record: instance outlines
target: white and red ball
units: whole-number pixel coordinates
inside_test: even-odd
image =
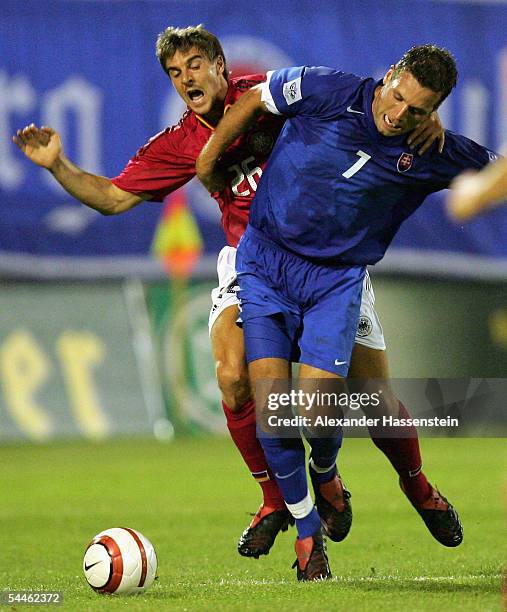
[[[155,550],[150,541],[138,531],[128,528],[112,528],[101,532],[95,536],[86,549],[83,561],[83,570],[88,583],[97,592],[107,594],[133,594],[145,592],[155,579],[157,568],[157,558]]]

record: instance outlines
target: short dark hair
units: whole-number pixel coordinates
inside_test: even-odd
[[[168,59],[173,57],[177,50],[185,53],[194,47],[198,49],[211,61],[215,61],[219,55],[224,59],[224,78],[228,79],[224,53],[218,38],[204,28],[202,24],[195,26],[189,26],[185,28],[169,27],[159,34],[156,44],[156,55],[165,72],[167,72],[165,64]]]
[[[410,72],[422,86],[442,95],[439,104],[448,96],[456,84],[458,75],[455,58],[447,49],[431,44],[424,44],[426,45],[415,46],[408,50],[402,57],[396,65],[394,75],[406,69]]]

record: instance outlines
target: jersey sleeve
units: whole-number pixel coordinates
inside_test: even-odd
[[[118,176],[112,179],[113,184],[123,190],[137,195],[148,194],[151,201],[161,201],[170,193],[176,190],[190,180],[195,174],[195,156],[188,153],[188,149],[185,145],[185,130],[179,125],[168,129],[154,137],[135,154]]]
[[[268,72],[266,80],[262,85],[262,99],[268,111],[288,117],[299,115],[318,116],[326,117],[336,113],[343,105],[349,91],[357,86],[361,79],[354,75],[325,67],[310,67],[303,66],[282,69]]]
[[[446,142],[439,166],[439,170],[442,170],[440,189],[447,187],[454,178],[462,172],[468,169],[473,170],[480,170],[489,163],[501,157],[496,153],[466,137],[446,130]]]

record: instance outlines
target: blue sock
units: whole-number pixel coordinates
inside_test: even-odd
[[[305,466],[305,449],[301,439],[285,439],[272,437],[264,435],[258,435],[267,461],[274,475],[288,508],[296,519],[296,525],[299,538],[304,538],[314,534],[320,526],[320,519],[314,507],[309,492]]]
[[[301,439],[282,439],[264,435],[259,438],[265,454],[268,463],[276,479],[283,496],[286,503],[290,504],[294,504],[302,500],[308,494],[308,486],[305,468],[305,451],[303,443]]]
[[[301,519],[296,519],[296,526],[298,534],[298,539],[303,539],[313,535],[320,529],[321,525],[321,521],[317,511],[315,507],[313,507],[312,511],[305,517]]]
[[[325,438],[309,437],[308,441],[312,449],[311,454],[311,461],[310,466],[312,470],[312,479],[321,485],[333,479],[337,472],[336,467],[336,462],[338,453],[341,447],[343,435],[341,428],[338,436],[331,438]]]

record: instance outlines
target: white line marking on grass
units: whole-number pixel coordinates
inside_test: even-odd
[[[384,575],[355,577],[347,576],[346,577],[334,576],[328,582],[351,583],[369,582],[371,583],[380,582],[450,582],[459,581],[464,582],[485,579],[501,580],[503,578],[502,574],[480,575],[446,576],[426,576],[404,577],[397,575]],[[259,580],[257,579],[228,579],[222,578],[219,583],[220,586],[243,586],[247,585],[256,586],[273,586],[289,584],[293,584],[293,580],[287,580],[283,579],[278,581],[266,579]]]

